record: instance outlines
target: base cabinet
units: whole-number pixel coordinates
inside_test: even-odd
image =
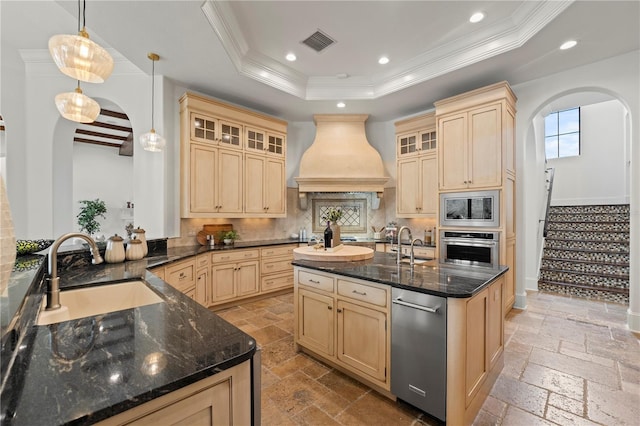
[[[250,360],[241,364],[181,389],[170,393],[99,423],[98,426],[126,425],[134,425],[138,426],[147,425],[200,425],[204,426],[225,425],[251,425],[251,389]]]
[[[348,280],[317,271],[295,268],[295,292],[294,299],[296,303],[294,309],[296,318],[294,336],[296,345],[309,350],[329,363],[334,364],[368,384],[388,392],[390,388],[389,367],[390,335],[387,330],[387,323],[389,315],[390,293],[387,286],[367,282],[360,280]]]

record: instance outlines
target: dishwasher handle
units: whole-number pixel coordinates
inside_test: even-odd
[[[412,308],[432,313],[438,313],[439,307],[434,308],[420,305],[404,301],[399,297],[392,300],[392,303]]]

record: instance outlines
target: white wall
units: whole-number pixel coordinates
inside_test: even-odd
[[[116,233],[121,236],[125,235],[126,222],[122,219],[122,210],[128,201],[133,200],[133,157],[127,156],[119,156],[117,148],[80,143],[74,143],[73,148],[73,182],[74,230],[79,230],[76,218],[81,206],[79,200],[94,200],[99,193],[99,198],[105,202],[107,209],[106,218],[97,218],[102,228],[96,235],[103,235],[107,238]]]
[[[628,158],[625,137],[625,109],[619,101],[612,100],[590,105],[574,105],[581,108],[580,113],[581,139],[579,156],[554,159],[548,160],[548,166],[555,168],[555,177],[552,198],[552,205],[612,204],[629,203],[629,190],[627,179]]]
[[[542,201],[539,190],[544,168],[544,158],[541,154],[543,139],[534,127],[534,119],[551,104],[558,99],[577,93],[594,92],[605,94],[620,101],[627,111],[624,125],[625,137],[629,142],[631,163],[637,165],[631,170],[630,181],[631,220],[630,323],[638,320],[635,330],[640,329],[640,208],[640,166],[640,142],[638,136],[640,125],[640,52],[636,51],[536,80],[513,86],[518,99],[516,144],[518,178],[517,227],[518,232],[516,274],[516,307],[526,307],[526,288],[537,289],[537,239],[533,230],[537,230]],[[618,173],[610,167],[601,173]],[[571,179],[577,181],[576,176]]]

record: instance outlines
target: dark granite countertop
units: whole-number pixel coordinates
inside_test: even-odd
[[[471,297],[508,270],[507,266],[501,266],[494,268],[441,264],[436,259],[415,265],[412,271],[409,264],[402,263],[399,267],[396,263],[396,255],[391,253],[383,253],[375,252],[373,259],[351,262],[333,262],[302,260],[294,260],[294,265],[354,278],[361,279],[442,297],[463,298]]]
[[[43,256],[33,256],[26,271],[13,270],[10,286],[30,287],[16,317],[6,322],[9,329],[3,339],[2,378],[0,423],[10,425],[90,424],[117,414],[250,359],[256,350],[256,343],[254,339],[152,274],[146,269],[211,251],[296,243],[292,240],[271,240],[267,241],[236,242],[233,246],[199,246],[172,248],[159,255],[122,263],[84,266],[63,266],[60,275],[60,288],[97,285],[115,281],[142,279],[164,302],[45,326],[35,325],[45,290]],[[21,256],[18,261],[28,260]]]

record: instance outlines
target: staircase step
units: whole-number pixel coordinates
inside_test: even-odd
[[[626,278],[628,281],[629,271],[629,265],[605,263],[598,263],[586,261],[565,260],[551,259],[543,257],[541,266],[541,270],[552,270],[562,272],[571,272],[595,275]]]
[[[567,221],[565,222],[549,222],[547,228],[550,232],[551,230],[566,231],[595,232],[624,232],[628,233],[630,229],[630,225],[629,222],[600,222],[596,223],[592,222]]]
[[[629,252],[610,252],[599,250],[577,249],[562,249],[545,247],[543,259],[550,259],[568,261],[580,261],[606,263],[616,265],[629,265]]]
[[[540,267],[540,280],[548,281],[572,283],[573,284],[605,289],[610,288],[629,289],[629,280],[628,276],[617,275],[613,274],[597,274],[560,270],[553,270]]]
[[[549,211],[552,213],[629,213],[631,207],[627,204],[614,204],[612,205],[586,205],[564,206],[551,206]]]
[[[556,239],[546,238],[545,245],[545,249],[549,248],[567,250],[584,250],[608,252],[623,253],[629,253],[629,243],[625,241],[606,241],[584,240],[560,239]]]
[[[625,304],[629,305],[629,291],[616,289],[610,290],[605,290],[588,286],[577,285],[572,283],[559,282],[540,280],[538,283],[538,289],[541,291],[545,291],[562,294],[577,296],[583,298],[602,300]]]
[[[561,230],[556,230],[552,229],[548,231],[547,238],[554,240],[584,241],[595,242],[619,242],[628,244],[629,240],[629,232],[593,232]]]
[[[562,222],[590,222],[595,223],[618,222],[628,222],[631,216],[627,213],[550,213],[548,220],[555,223]]]

